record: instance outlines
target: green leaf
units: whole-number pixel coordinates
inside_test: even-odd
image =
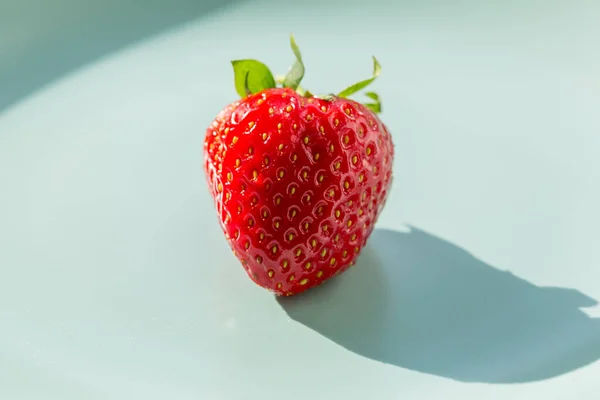
[[[371,103],[363,103],[363,106],[364,105],[372,111],[376,113],[381,113],[381,102],[380,98],[378,94],[374,92],[366,92],[365,95],[371,99],[375,101]]]
[[[376,101],[377,102],[379,102],[379,95],[377,93],[373,92],[366,92],[365,95],[370,98]]]
[[[345,89],[338,94],[338,97],[344,98],[349,96],[361,90],[366,87],[370,84],[380,75],[381,71],[381,66],[377,60],[373,55],[374,66],[373,75],[371,78],[361,81],[350,86]]]
[[[379,103],[364,103],[364,107],[365,106],[375,113],[381,113],[381,104]]]
[[[257,93],[268,88],[275,88],[276,86],[275,80],[269,68],[264,64],[256,60],[247,59],[245,60],[236,60],[232,61],[232,64],[234,72],[235,86],[237,93],[243,98],[251,94]]]
[[[290,36],[290,44],[293,52],[296,58],[296,60],[289,70],[283,81],[283,86],[295,90],[299,87],[300,83],[304,76],[305,71],[305,67],[303,63],[300,51],[298,46],[292,33]]]

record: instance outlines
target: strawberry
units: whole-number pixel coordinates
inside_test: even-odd
[[[381,108],[378,95],[371,92],[365,94],[375,102],[363,104],[347,98],[368,85],[379,75],[380,65],[374,57],[374,76],[351,86],[336,95],[316,96],[298,86],[304,75],[304,65],[293,35],[290,44],[297,59],[286,76],[277,80],[263,63],[255,60],[238,60],[232,62],[235,78],[235,87],[241,98],[224,108],[206,131],[204,146],[204,167],[219,219],[228,243],[252,280],[257,284],[279,295],[293,295],[303,292],[348,269],[355,261],[365,245],[384,206],[391,185],[394,150],[391,136],[377,115]]]

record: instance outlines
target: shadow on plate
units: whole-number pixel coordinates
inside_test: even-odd
[[[375,230],[356,266],[347,272],[321,286],[294,297],[277,299],[289,316],[349,350],[368,358],[397,366],[461,381],[495,383],[515,383],[542,380],[560,375],[592,363],[600,357],[600,319],[591,318],[579,308],[594,306],[597,302],[574,289],[536,286],[508,272],[501,271],[479,260],[461,248],[411,226],[410,234],[386,230]]]

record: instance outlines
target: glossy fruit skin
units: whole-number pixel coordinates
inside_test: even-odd
[[[313,287],[344,271],[353,264],[366,243],[383,208],[391,185],[394,150],[391,135],[376,114],[360,103],[342,98],[324,99],[303,97],[291,89],[273,88],[254,94],[233,103],[220,112],[206,132],[204,147],[204,168],[222,228],[234,253],[254,282],[278,295],[294,295]]]

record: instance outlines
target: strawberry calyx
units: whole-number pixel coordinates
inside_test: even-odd
[[[305,74],[305,68],[300,51],[293,34],[290,34],[290,46],[296,58],[292,65],[285,76],[279,76],[275,77],[267,66],[263,63],[254,59],[248,59],[234,60],[231,62],[233,67],[235,87],[236,91],[242,99],[250,95],[269,89],[279,87],[290,88],[305,97],[317,97],[326,100],[332,100],[336,98],[346,98],[360,91],[370,85],[381,74],[381,66],[376,58],[373,55],[373,73],[371,77],[353,84],[344,89],[336,94],[314,95],[309,91],[299,86]],[[381,113],[381,101],[379,95],[374,92],[365,92],[364,95],[373,101],[361,103],[374,112]]]
[[[294,54],[296,58],[295,62],[290,68],[282,83],[283,87],[290,88],[294,90],[298,89],[301,81],[304,77],[305,69],[301,54],[298,46],[296,42],[293,33],[290,37],[290,45]]]

